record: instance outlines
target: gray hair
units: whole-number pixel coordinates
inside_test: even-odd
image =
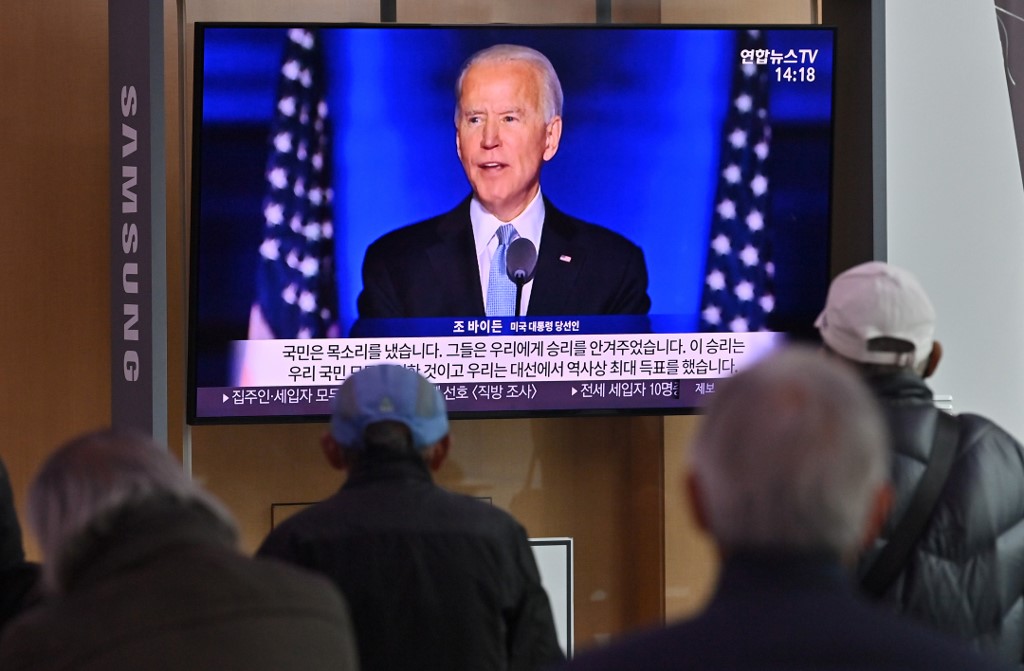
[[[842,556],[859,549],[873,497],[888,476],[888,433],[875,399],[853,370],[817,351],[795,347],[775,353],[723,383],[711,402],[693,446],[692,467],[699,484],[705,515],[711,533],[725,549],[771,549],[830,552]]]
[[[459,125],[461,99],[463,83],[468,70],[476,64],[486,63],[523,62],[531,66],[540,78],[541,108],[544,114],[545,123],[549,123],[554,117],[562,115],[564,97],[561,85],[555,69],[548,58],[542,53],[532,48],[520,45],[508,44],[497,44],[474,53],[463,65],[455,85],[455,124]]]
[[[101,430],[78,437],[58,448],[45,462],[31,484],[28,493],[27,516],[44,556],[43,579],[46,587],[54,591],[62,591],[66,571],[83,539],[102,532],[110,520],[125,510],[157,500],[171,501],[205,510],[224,525],[233,537],[237,534],[234,522],[224,506],[188,477],[171,454],[146,435],[129,430]]]

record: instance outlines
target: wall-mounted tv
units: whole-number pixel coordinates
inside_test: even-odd
[[[699,410],[720,381],[787,338],[810,333],[829,281],[835,30],[816,26],[550,25],[196,24],[191,198],[188,417],[190,424],[324,419],[337,385],[362,366],[386,362],[414,367],[439,385],[455,418],[624,413],[681,413]],[[560,82],[564,100],[559,115],[550,92],[537,105],[508,102],[532,95],[480,76],[464,81],[465,109],[456,110],[455,83],[468,56],[496,44],[524,45],[547,56]],[[549,144],[558,117],[556,151],[543,150],[539,192],[522,212],[499,212],[505,193],[521,186],[520,171],[529,166],[533,107],[544,107],[541,142]],[[512,286],[514,308],[488,306],[491,285]],[[518,238],[498,252],[494,231],[512,216]],[[506,272],[490,270],[496,255]]]

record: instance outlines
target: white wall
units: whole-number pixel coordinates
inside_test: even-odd
[[[885,13],[887,246],[889,261],[915,271],[932,298],[938,314],[937,337],[945,347],[945,357],[931,385],[936,394],[950,394],[955,412],[976,412],[992,418],[1024,441],[1024,190],[1017,158],[993,0],[889,0]]]

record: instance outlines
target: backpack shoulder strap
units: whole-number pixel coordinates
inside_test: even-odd
[[[868,595],[877,598],[882,596],[900,573],[932,514],[936,501],[947,480],[954,460],[959,428],[956,418],[940,410],[937,415],[936,428],[931,455],[906,511],[897,524],[888,542],[872,563],[861,580],[861,587]]]

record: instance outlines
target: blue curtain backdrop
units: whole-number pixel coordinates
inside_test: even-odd
[[[563,211],[621,232],[644,248],[650,274],[651,315],[673,315],[673,323],[697,331],[722,134],[738,52],[735,31],[712,29],[493,28],[468,30],[461,28],[360,27],[322,31],[333,136],[334,221],[339,309],[343,334],[354,320],[363,251],[379,234],[450,209],[470,192],[455,151],[453,85],[463,60],[475,50],[501,41],[528,44],[549,55],[565,90],[564,131],[559,152],[543,171],[543,192]],[[198,280],[205,289],[199,299],[199,324],[215,339],[244,338],[260,239],[268,135],[285,38],[284,28],[207,29],[202,97],[202,220]],[[777,228],[775,245],[777,310],[793,323],[808,322],[821,304],[827,287],[832,95],[830,35],[825,31],[768,31],[768,46],[774,50],[818,49],[816,82],[770,82],[770,117],[773,131],[770,222]]]

